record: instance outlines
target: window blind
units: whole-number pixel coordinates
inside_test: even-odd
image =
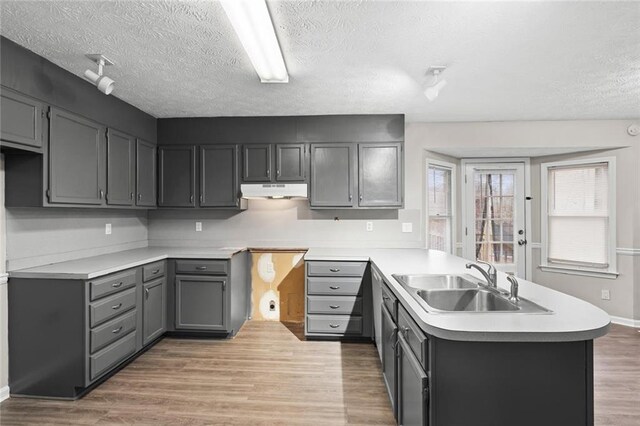
[[[433,166],[430,166],[428,170],[428,228],[429,248],[450,252],[452,247],[451,236],[451,184],[452,178],[450,169]]]

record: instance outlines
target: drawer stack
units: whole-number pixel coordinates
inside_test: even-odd
[[[306,266],[306,314],[305,335],[311,337],[335,337],[348,336],[355,337],[367,335],[369,330],[367,305],[365,301],[368,294],[363,285],[363,280],[368,262],[320,261],[307,261]]]
[[[89,311],[89,382],[94,380],[136,352],[137,300],[136,296],[137,270],[133,269],[92,280],[88,283],[90,296]]]

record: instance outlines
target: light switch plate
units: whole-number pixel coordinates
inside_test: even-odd
[[[369,221],[367,222],[366,223],[366,231],[369,232],[373,231],[373,222]]]
[[[195,228],[196,232],[201,232],[202,230],[202,222],[195,222]]]
[[[603,289],[601,292],[601,299],[604,300],[610,300],[610,291],[607,289]]]
[[[405,233],[411,233],[412,231],[412,223],[408,222],[410,223],[402,223],[402,232]]]
[[[112,225],[109,223],[108,222],[105,226],[105,235],[111,235],[112,231]]]

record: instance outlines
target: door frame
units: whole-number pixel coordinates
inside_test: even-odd
[[[465,158],[461,159],[461,172],[462,176],[461,183],[461,225],[463,242],[462,253],[462,257],[469,259],[467,251],[467,247],[464,243],[465,231],[469,226],[466,222],[467,199],[466,174],[467,165],[471,164],[494,163],[502,164],[517,163],[522,163],[524,166],[524,226],[527,243],[525,249],[525,280],[532,280],[532,258],[531,233],[532,229],[531,214],[531,175],[530,158],[526,157],[490,157],[488,158]]]

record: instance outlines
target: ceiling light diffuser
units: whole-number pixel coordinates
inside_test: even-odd
[[[262,83],[288,83],[289,79],[287,70],[270,15],[265,0],[220,0],[222,5],[229,19]]]

